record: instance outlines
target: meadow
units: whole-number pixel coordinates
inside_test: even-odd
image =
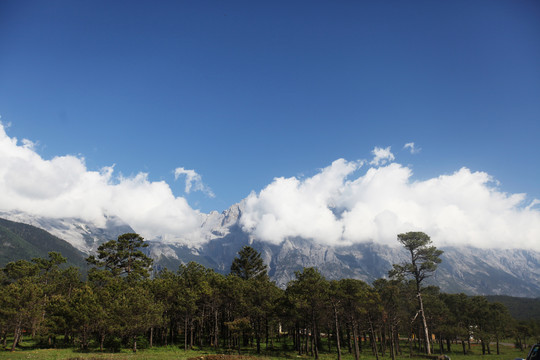
[[[28,340],[22,342],[15,351],[0,351],[0,359],[11,359],[15,360],[22,359],[63,360],[88,359],[112,359],[119,360],[124,359],[159,360],[256,360],[313,359],[315,357],[308,355],[298,355],[295,351],[275,348],[271,350],[264,350],[257,356],[255,348],[242,348],[240,356],[237,352],[224,354],[222,350],[217,352],[210,348],[206,349],[197,349],[185,351],[181,346],[164,346],[141,349],[135,353],[128,349],[122,349],[117,352],[101,352],[97,349],[93,349],[83,352],[76,348],[46,349],[37,347],[33,341]],[[528,346],[523,352],[510,345],[503,345],[500,349],[500,355],[496,355],[494,350],[491,355],[483,355],[479,344],[473,343],[467,355],[463,354],[458,346],[453,346],[453,351],[444,353],[452,360],[513,360],[517,358],[525,358],[529,350]],[[410,358],[406,343],[402,343],[403,354],[396,356],[396,360],[415,359],[426,360],[427,356],[415,354]],[[320,351],[319,360],[337,360],[337,352]],[[361,354],[359,360],[377,360],[371,351],[365,350]],[[345,349],[342,354],[342,360],[354,360],[354,354],[349,352]],[[379,360],[392,359],[388,353],[384,356],[379,355]],[[433,358],[439,354],[436,348],[436,353]]]

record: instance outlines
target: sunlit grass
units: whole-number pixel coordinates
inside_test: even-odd
[[[0,351],[0,359],[32,359],[55,360],[96,359],[141,359],[156,360],[189,359],[196,360],[196,358],[203,360],[255,360],[262,358],[266,360],[291,359],[303,360],[314,359],[309,355],[299,355],[294,351],[281,349],[279,345],[272,350],[267,350],[263,347],[261,354],[257,355],[254,348],[243,348],[239,358],[237,351],[230,350],[227,355],[215,356],[219,354],[223,354],[224,350],[213,351],[213,349],[193,350],[185,351],[181,346],[166,346],[142,349],[134,353],[128,348],[115,353],[109,352],[101,352],[95,348],[85,353],[73,348],[57,349],[36,349],[31,341],[25,341],[13,352],[9,352],[9,347],[4,351]],[[516,358],[525,358],[529,350],[520,351],[512,346],[500,346],[501,354],[496,356],[495,345],[491,345],[492,355],[482,355],[480,345],[473,344],[467,355],[463,355],[461,345],[452,344],[452,352],[446,354],[453,360],[512,360]],[[319,360],[337,360],[336,351],[328,352],[328,348],[324,347],[320,352]],[[396,360],[415,359],[426,359],[422,356],[409,357],[408,349],[404,343],[402,355],[397,356]],[[359,360],[375,360],[375,356],[365,347]],[[354,360],[354,355],[349,353],[345,346],[342,351],[342,360]],[[379,354],[379,359],[392,359],[387,351],[384,357]],[[434,350],[435,355],[440,354],[437,345]]]

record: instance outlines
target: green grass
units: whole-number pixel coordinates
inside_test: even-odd
[[[146,349],[142,349],[135,353],[128,349],[123,349],[119,352],[114,353],[106,352],[101,353],[96,348],[84,353],[75,348],[55,349],[36,349],[33,342],[26,340],[13,353],[8,350],[0,351],[0,359],[27,359],[60,360],[91,359],[143,359],[152,360],[193,359],[208,356],[212,358],[207,360],[226,360],[225,356],[211,356],[217,354],[222,354],[223,350],[216,352],[212,349],[184,351],[183,348],[177,346],[157,347]],[[452,344],[452,353],[445,353],[453,360],[512,360],[516,358],[525,358],[529,349],[522,352],[510,346],[501,346],[501,355],[495,355],[495,345],[492,346],[492,355],[482,355],[480,345],[473,344],[470,352],[466,355],[461,354],[461,345]],[[255,349],[242,349],[242,358],[240,359],[236,356],[230,360],[255,360],[259,358],[267,360],[280,360],[287,359],[304,360],[314,359],[308,355],[300,356],[293,351],[281,351],[279,344],[274,351],[265,351],[263,346],[262,354],[256,356]],[[334,352],[328,354],[326,346],[320,351],[319,360],[336,360],[338,355]],[[366,347],[361,355],[360,360],[375,360],[375,357]],[[354,360],[354,356],[344,348],[342,356],[342,360]],[[397,356],[397,360],[410,360],[408,350],[403,346],[403,356]],[[388,352],[384,358],[379,355],[379,360],[391,360]],[[411,359],[427,360],[421,356],[415,356]],[[434,353],[439,354],[439,348],[435,345]],[[232,355],[238,355],[234,351]]]

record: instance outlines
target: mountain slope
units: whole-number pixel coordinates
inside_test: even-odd
[[[78,266],[82,269],[86,269],[86,263],[84,259],[84,254],[65,241],[54,236],[42,229],[26,224],[15,222],[0,218],[0,267],[5,266],[8,262],[21,259],[30,260],[36,257],[40,257],[44,258],[48,257],[48,252],[53,251],[59,252],[68,259],[68,265]]]
[[[540,298],[520,298],[511,296],[499,295],[492,296],[485,296],[489,302],[499,302],[503,304],[507,307],[509,312],[512,317],[518,320],[529,320],[540,321]]]
[[[130,226],[117,217],[113,216],[106,216],[105,226],[99,226],[91,222],[76,218],[56,218],[42,217],[16,211],[10,212],[0,212],[0,217],[12,221],[31,225],[44,230],[55,236],[68,242],[74,247],[85,254],[89,254],[96,251],[100,244],[109,240],[115,239],[122,234],[131,232],[135,232]]]
[[[398,245],[390,246],[370,242],[338,247],[320,244],[305,238],[286,238],[278,245],[263,242],[244,230],[241,225],[242,204],[237,204],[220,214],[216,212],[201,216],[201,240],[194,246],[178,241],[164,241],[160,239],[150,239],[147,252],[155,261],[156,270],[165,267],[175,272],[179,265],[194,261],[224,274],[228,273],[233,260],[242,246],[250,245],[260,252],[269,269],[269,275],[282,288],[295,277],[295,272],[306,267],[317,267],[327,279],[356,278],[369,282],[386,276],[393,264],[408,260],[406,251]],[[438,270],[427,282],[439,286],[444,292],[486,295],[510,295],[524,297],[540,297],[540,252],[515,249],[480,249],[469,247],[446,247]],[[109,217],[104,228],[79,219],[57,219],[41,218],[21,213],[10,213],[11,219],[16,218],[43,228],[64,239],[86,254],[93,252],[102,243],[126,232],[135,231],[116,217]]]

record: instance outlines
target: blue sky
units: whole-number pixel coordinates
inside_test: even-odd
[[[527,193],[527,202],[540,197],[540,124],[540,3],[536,1],[309,1],[36,1],[0,1],[0,114],[9,136],[36,142],[35,151],[45,159],[69,154],[84,158],[89,171],[115,164],[115,173],[129,177],[145,171],[151,181],[165,181],[177,196],[186,198],[190,206],[203,212],[220,211],[245,198],[251,191],[260,192],[277,177],[311,177],[340,157],[350,161],[371,160],[374,147],[390,148],[397,162],[412,169],[412,180],[426,180],[464,168],[485,172],[501,183],[497,187],[504,193]],[[215,196],[196,190],[186,195],[183,178],[175,179],[174,170],[180,167],[195,171]],[[411,141],[422,150],[414,155],[402,147]]]

